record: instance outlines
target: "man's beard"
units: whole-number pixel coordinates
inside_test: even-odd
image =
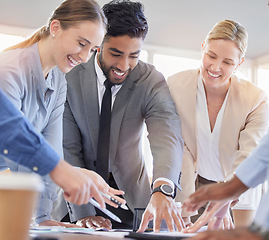
[[[112,72],[113,68],[114,67],[107,67],[104,62],[102,56],[102,48],[99,54],[99,58],[98,59],[102,70],[104,75],[106,78],[107,79],[111,82],[112,82],[110,77],[109,74],[111,70]],[[129,70],[127,74],[127,75],[123,81],[119,83],[116,83],[114,80],[113,84],[116,85],[122,85],[124,83],[130,72]]]
[[[109,76],[110,68],[106,67],[103,61],[102,56],[102,49],[99,54],[99,62],[104,75],[105,75],[106,79],[108,79],[111,83],[111,80]]]

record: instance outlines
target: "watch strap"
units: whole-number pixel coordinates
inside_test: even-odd
[[[173,198],[174,200],[176,193],[175,189],[174,189],[172,194],[167,194],[161,190],[161,186],[166,185],[168,184],[163,184],[159,186],[155,188],[154,188],[151,194],[152,195],[157,192],[160,192],[165,195]],[[172,188],[172,187],[168,185],[168,186]]]

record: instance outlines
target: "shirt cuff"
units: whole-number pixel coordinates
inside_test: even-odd
[[[168,183],[172,188],[175,188],[175,184],[174,184],[172,180],[171,182],[171,180],[166,178],[160,177],[161,178],[157,178],[153,183],[153,185],[158,181],[164,181]]]
[[[33,219],[35,224],[39,224],[47,220],[51,220],[51,214],[53,206],[53,201],[50,200],[46,198],[40,198],[39,200],[39,204],[35,215]]]
[[[40,146],[36,151],[34,155],[29,159],[28,163],[28,167],[33,171],[43,176],[49,174],[56,166],[59,163],[60,159],[59,155],[51,148],[49,144],[45,143],[47,144],[40,144]]]

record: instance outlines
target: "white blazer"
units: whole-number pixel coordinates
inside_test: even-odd
[[[232,74],[230,90],[223,118],[221,129],[219,147],[220,164],[224,175],[226,177],[233,173],[235,169],[250,153],[258,144],[262,136],[266,133],[268,126],[268,99],[264,91],[263,91],[250,82],[245,80],[240,79],[236,76]],[[175,102],[178,113],[181,119],[182,129],[182,133],[184,141],[184,147],[182,167],[182,175],[181,182],[182,192],[177,195],[177,201],[183,202],[189,195],[195,191],[195,180],[197,176],[197,155],[196,124],[196,100],[198,77],[200,73],[199,68],[178,73],[168,78],[168,84],[172,97]]]

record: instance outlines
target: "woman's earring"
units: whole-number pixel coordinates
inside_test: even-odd
[[[55,34],[52,34],[53,39],[55,36]]]

